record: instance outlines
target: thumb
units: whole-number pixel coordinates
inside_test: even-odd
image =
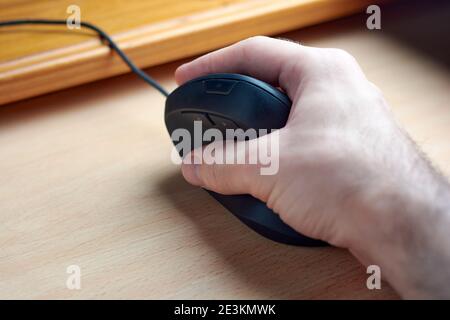
[[[191,184],[219,193],[228,195],[235,194],[251,194],[257,197],[259,186],[268,185],[266,181],[271,176],[265,176],[260,174],[260,166],[259,161],[250,161],[257,151],[256,147],[258,139],[247,141],[239,141],[235,143],[231,141],[217,141],[201,148],[196,149],[190,152],[184,159],[182,165],[182,173],[185,179]],[[241,161],[236,161],[241,158]]]

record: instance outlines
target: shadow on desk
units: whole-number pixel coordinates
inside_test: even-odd
[[[218,253],[228,266],[228,270],[236,275],[247,287],[251,287],[253,292],[259,293],[257,297],[274,299],[285,298],[295,299],[306,298],[384,298],[398,298],[387,284],[383,284],[383,289],[377,292],[368,290],[366,286],[366,274],[364,268],[345,250],[331,247],[317,248],[306,248],[290,246],[276,243],[262,237],[245,226],[230,213],[211,198],[205,191],[191,186],[186,183],[179,172],[174,172],[157,182],[162,193],[175,207],[177,212],[187,217],[195,226],[202,241]],[[195,190],[199,197],[193,201],[188,195]],[[223,298],[243,298],[224,294]],[[199,298],[209,298],[206,294]]]
[[[343,34],[352,34],[361,33],[368,39],[375,37],[385,37],[390,39],[394,42],[423,56],[434,63],[442,65],[446,70],[450,71],[450,42],[447,40],[450,36],[450,2],[446,0],[398,0],[381,6],[381,30],[368,30],[366,26],[367,14],[359,14],[339,19],[318,25],[289,32],[283,35],[282,38],[293,39],[300,39],[301,44],[310,45],[314,42],[326,39],[335,40],[341,38]],[[375,60],[380,56],[373,55]],[[348,50],[350,48],[342,47],[342,49]]]
[[[448,39],[450,36],[450,2],[446,0],[409,0],[394,3],[382,12],[382,32],[387,35],[413,49],[432,58],[432,60],[440,63],[450,70],[450,43]]]

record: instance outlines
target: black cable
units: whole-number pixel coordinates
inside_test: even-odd
[[[117,45],[108,34],[98,27],[90,23],[86,22],[80,22],[80,26],[90,29],[94,31],[99,35],[101,39],[106,41],[111,49],[114,50],[129,67],[131,70],[146,82],[156,89],[166,97],[170,94],[155,80],[144,72],[132,62],[129,58]],[[50,25],[66,25],[66,20],[42,19],[19,19],[21,20],[0,21],[0,27],[8,26],[21,25],[31,24]]]

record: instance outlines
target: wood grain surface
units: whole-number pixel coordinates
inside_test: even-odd
[[[44,18],[65,19],[68,15],[65,11],[70,4],[78,4],[81,10],[81,19],[96,24],[112,35],[122,49],[140,66],[151,66],[186,57],[220,47],[250,36],[260,34],[271,35],[350,14],[364,9],[372,1],[366,0],[186,0],[155,0],[149,1],[127,0],[106,1],[86,0],[63,0],[19,1],[8,0],[0,3],[0,20],[23,18]],[[61,26],[17,26],[0,29],[0,104],[6,103],[111,76],[130,71],[124,63],[95,37],[92,32],[84,30],[69,30]]]
[[[345,250],[334,248],[300,248],[277,244],[259,236],[244,226],[203,191],[184,182],[177,166],[169,161],[171,144],[163,122],[164,98],[133,75],[128,74],[4,106],[0,110],[0,221],[0,298],[73,299],[130,298],[314,298],[389,299],[398,297],[386,282],[380,290],[367,290],[365,269]],[[430,44],[431,31],[439,33],[443,30],[436,23],[439,12],[423,17],[424,10],[409,14],[408,24],[386,13],[382,31],[367,31],[363,15],[281,35],[308,45],[345,48],[356,57],[370,80],[382,89],[397,118],[444,174],[450,175],[450,101],[448,60],[441,60],[434,53],[443,51],[442,41]],[[182,60],[147,70],[168,88],[174,89],[173,72]],[[81,269],[81,290],[66,289],[66,267],[77,264]],[[438,28],[418,35],[414,17],[427,28]],[[433,51],[422,50],[429,45],[435,45]]]

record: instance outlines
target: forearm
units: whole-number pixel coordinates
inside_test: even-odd
[[[355,232],[355,241],[351,242],[350,249],[364,264],[375,264],[381,267],[382,278],[388,281],[404,298],[450,298],[450,241],[450,186],[444,177],[434,170],[424,157],[414,150],[408,160],[412,168],[403,167],[403,176],[385,177],[379,180],[385,180],[374,187],[357,206],[354,216],[357,222],[361,219]]]

